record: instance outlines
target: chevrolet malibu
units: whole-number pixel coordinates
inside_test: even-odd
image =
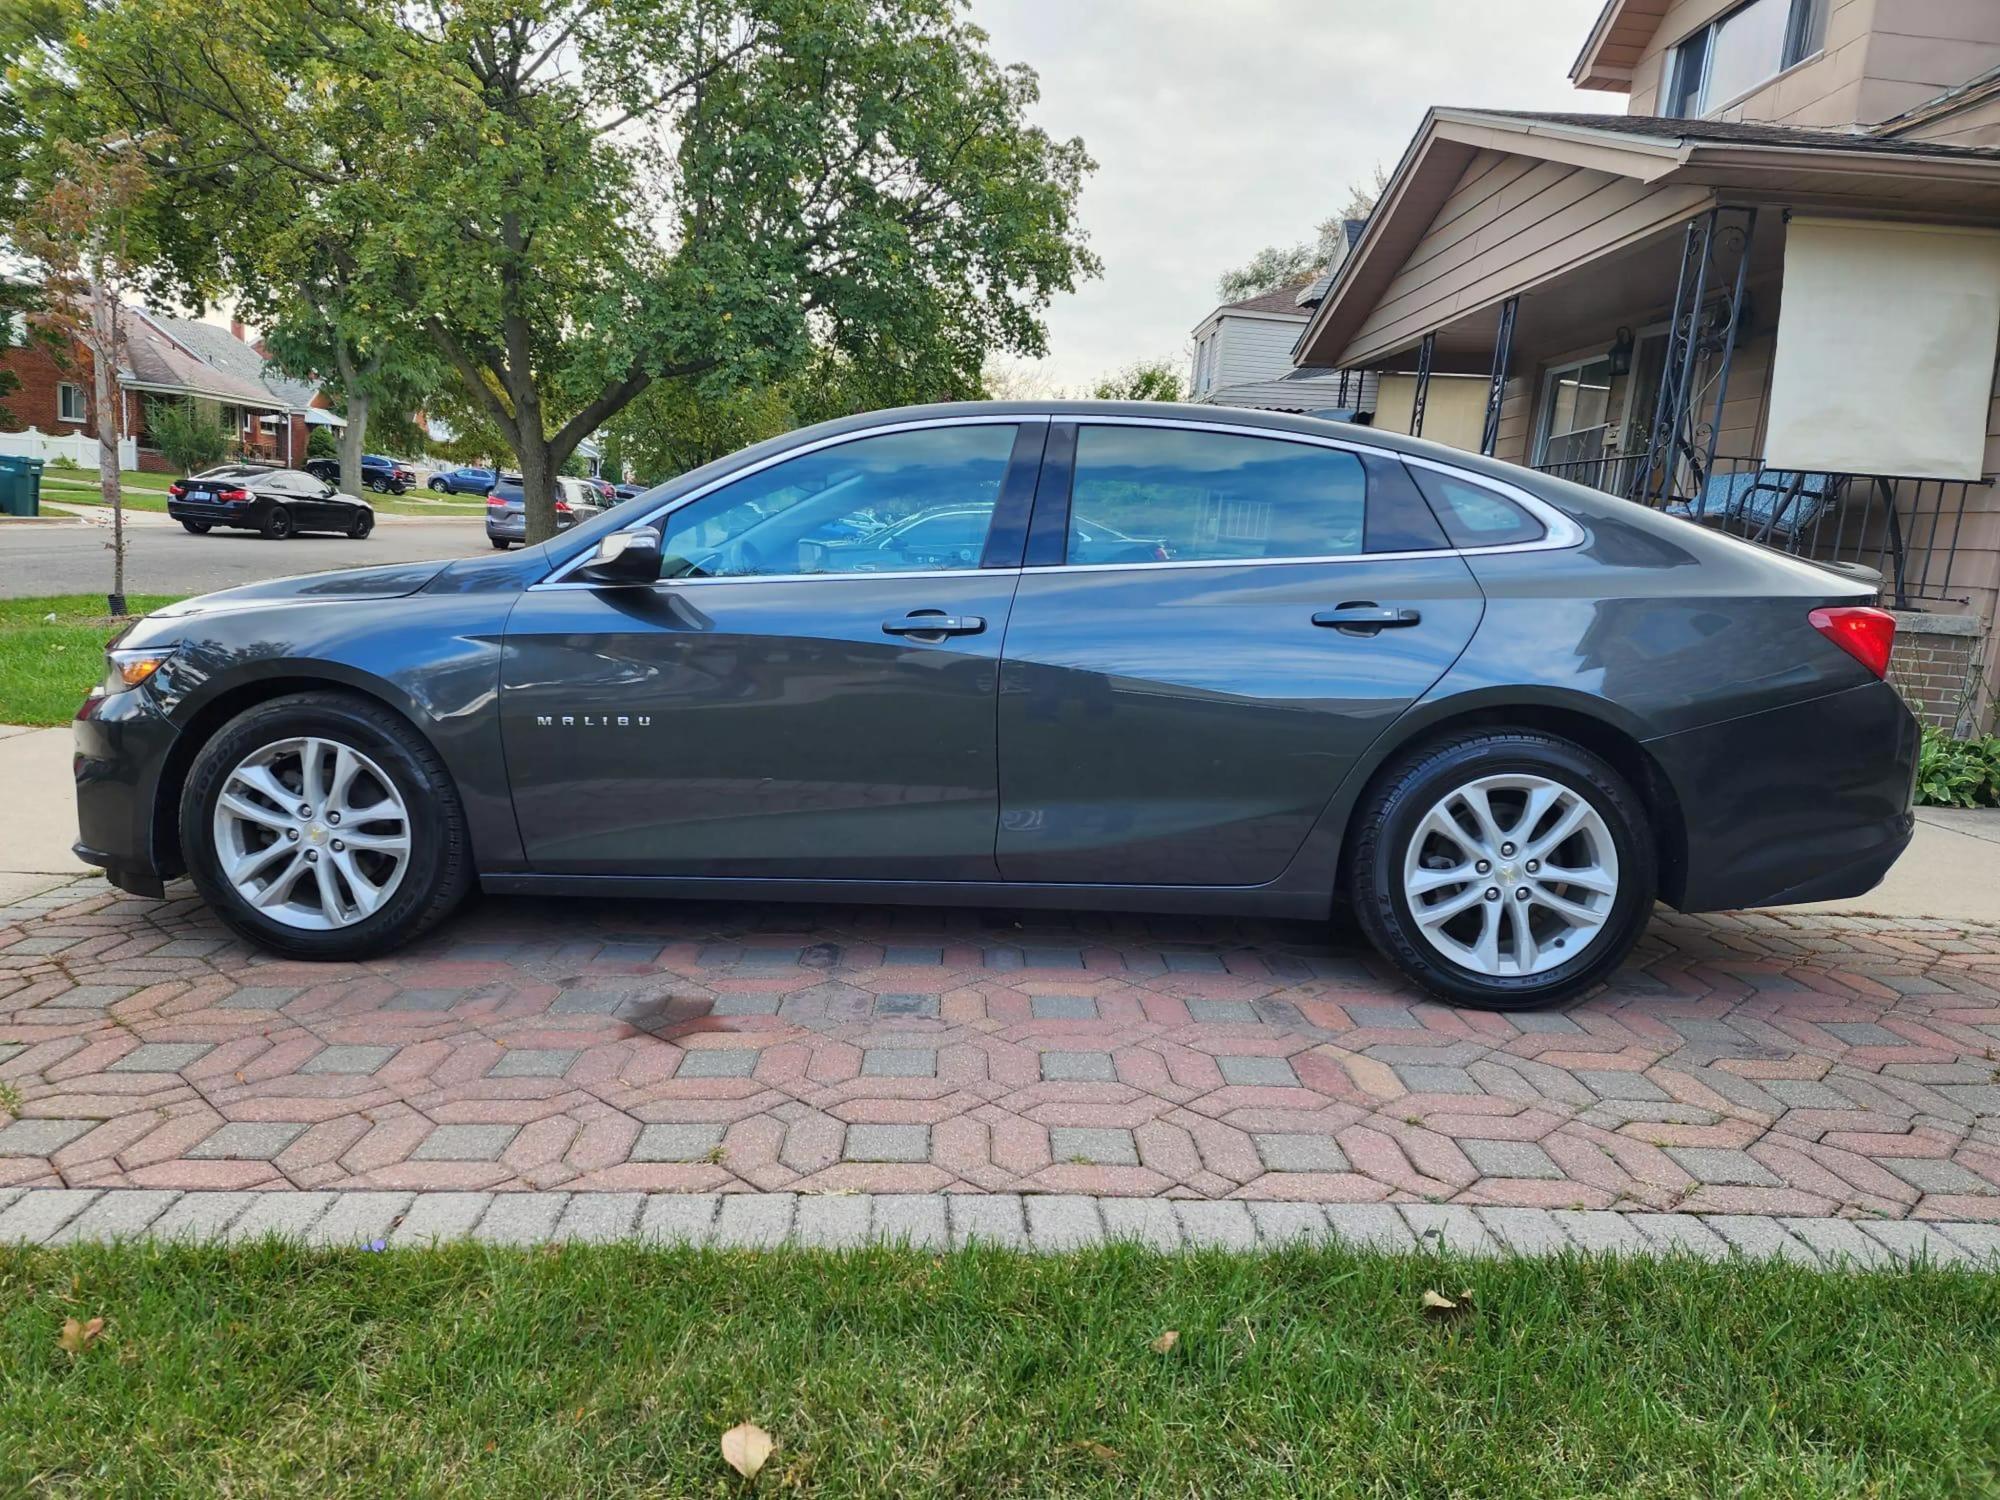
[[[444,919],[467,892],[953,903],[1328,918],[1339,904],[1414,983],[1458,1003],[1517,1009],[1581,992],[1621,963],[1660,899],[1686,912],[1811,901],[1868,891],[1907,845],[1918,727],[1884,677],[1895,623],[1846,577],[1602,494],[1419,440],[1299,418],[1171,405],[1037,402],[886,411],[793,433],[678,478],[535,547],[476,560],[372,568],[243,586],[166,608],[127,630],[75,724],[81,855],[142,896],[184,872],[227,924],[266,948],[304,958],[352,958],[393,949]],[[985,517],[977,544],[898,565],[842,540],[967,510]]]

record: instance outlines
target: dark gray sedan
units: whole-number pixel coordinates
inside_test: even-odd
[[[1895,622],[1849,579],[1583,488],[1438,446],[1349,426],[1205,407],[1037,402],[888,411],[798,432],[693,472],[530,549],[476,561],[377,568],[241,587],[165,609],[128,629],[75,725],[82,855],[141,895],[185,871],[230,926],[286,955],[345,959],[393,948],[445,917],[465,892],[936,902],[1328,917],[1339,902],[1415,983],[1460,1003],[1519,1008],[1579,992],[1618,966],[1661,899],[1687,912],[1854,896],[1874,886],[1909,841],[1917,725],[1884,677]],[[856,538],[909,535],[925,516],[984,517],[971,547],[905,548],[897,568]]]

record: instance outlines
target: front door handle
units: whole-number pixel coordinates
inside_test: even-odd
[[[1383,606],[1372,601],[1347,602],[1334,609],[1320,611],[1311,616],[1314,626],[1336,628],[1346,633],[1371,636],[1383,629],[1412,627],[1422,622],[1419,609],[1406,606]]]
[[[934,635],[941,636],[975,634],[984,631],[986,622],[983,617],[972,615],[953,615],[938,611],[919,610],[899,619],[891,619],[884,622],[881,628],[885,633],[893,635]]]

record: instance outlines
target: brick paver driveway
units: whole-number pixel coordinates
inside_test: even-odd
[[[228,938],[194,900],[131,902],[88,879],[0,913],[0,1072],[19,1118],[0,1126],[0,1183],[68,1186],[1057,1192],[2000,1219],[2000,931],[1903,920],[1760,915],[1661,919],[1610,991],[1558,1013],[1497,1017],[1430,1004],[1400,986],[1371,955],[1314,926],[1111,916],[485,900],[415,950],[363,966],[278,963]]]

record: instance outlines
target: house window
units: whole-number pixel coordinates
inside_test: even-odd
[[[1668,56],[1660,112],[1671,117],[1696,118],[1741,96],[1768,78],[1818,52],[1824,43],[1828,0],[1751,0],[1687,37]]]
[[[87,408],[84,393],[80,386],[70,383],[59,383],[58,388],[58,420],[67,423],[84,424],[87,420]]]
[[[1603,356],[1550,370],[1545,384],[1536,462],[1541,465],[1573,465],[1602,457],[1611,434],[1610,423],[1611,367],[1609,359]]]

